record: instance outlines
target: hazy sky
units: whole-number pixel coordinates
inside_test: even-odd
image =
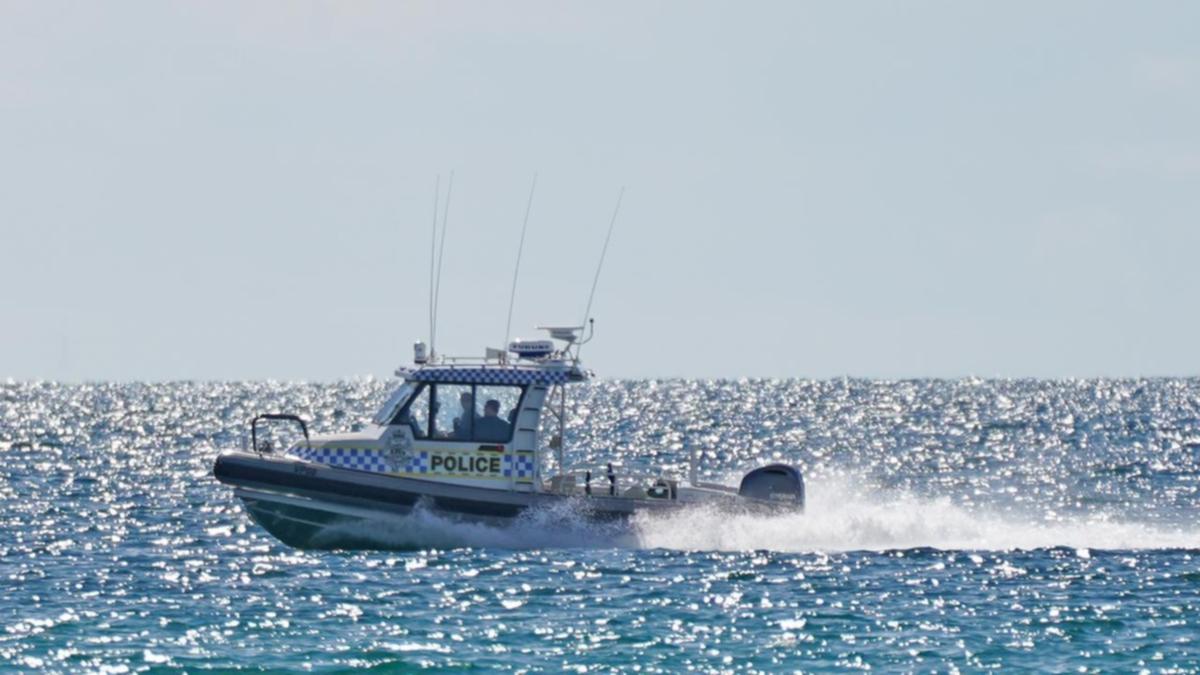
[[[617,191],[628,188],[594,307],[598,334],[584,358],[601,376],[1062,376],[1200,374],[1197,256],[1200,244],[1200,5],[1194,2],[478,2],[328,2],[60,3],[0,1],[0,377],[72,380],[330,378],[389,374],[427,334],[429,232],[435,176],[456,170],[443,280],[439,351],[476,354],[501,342],[517,240],[531,177],[540,173],[513,324],[518,335],[535,337],[534,324],[578,322]]]

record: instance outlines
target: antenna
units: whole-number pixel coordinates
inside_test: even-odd
[[[445,203],[442,213],[442,220],[441,235],[437,260],[436,280],[434,286],[434,294],[432,306],[432,312],[433,322],[431,332],[430,349],[431,357],[436,354],[435,347],[437,317],[440,298],[440,279],[442,268],[447,227],[448,213],[454,179],[454,172],[450,171],[449,181]]]
[[[433,216],[431,236],[430,259],[429,271],[430,275],[428,312],[429,310],[429,332],[430,348],[432,352],[435,329],[434,303],[435,289],[435,254],[437,238],[437,223],[440,195],[440,173],[436,177],[433,207]]]
[[[510,302],[505,331],[504,341],[501,346],[506,355],[511,336],[511,323],[518,277],[527,227],[538,176],[535,171],[530,191],[520,237],[510,296]]]
[[[626,187],[622,186],[618,198],[608,229],[597,268],[595,274],[583,320],[580,324],[580,330],[587,326],[591,317],[590,312],[601,271],[614,227]],[[578,349],[577,347],[576,358],[578,358]]]

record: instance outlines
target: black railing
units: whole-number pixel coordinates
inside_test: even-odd
[[[298,415],[273,413],[271,414],[260,414],[253,419],[251,424],[252,440],[252,448],[258,453],[271,452],[272,448],[269,441],[264,441],[264,445],[260,446],[257,440],[257,430],[260,422],[265,421],[291,421],[299,424],[305,438],[305,442],[310,442],[309,434],[306,423]]]

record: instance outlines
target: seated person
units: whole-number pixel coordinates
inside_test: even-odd
[[[414,438],[421,439],[426,438],[427,432],[426,412],[431,408],[435,417],[438,409],[436,402],[431,405],[426,396],[421,399],[411,402],[401,410],[394,423],[409,426]]]
[[[462,411],[461,415],[453,420],[453,432],[451,437],[455,439],[468,440],[471,438],[472,426],[472,420],[478,421],[479,418],[474,415],[474,405],[472,392],[465,391],[460,394],[460,404]]]
[[[493,399],[486,402],[483,416],[477,419],[475,425],[475,439],[479,441],[504,443],[509,439],[511,432],[511,425],[498,416],[500,405],[499,401]]]
[[[408,425],[412,431],[413,437],[418,439],[425,438],[426,434],[425,424],[415,416],[409,408],[402,411],[398,417],[397,422],[402,425]]]

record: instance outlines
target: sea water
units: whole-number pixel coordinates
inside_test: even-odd
[[[298,412],[318,431],[344,430],[366,419],[386,396],[388,383],[368,380],[327,384],[234,383],[102,384],[7,383],[0,391],[0,669],[88,671],[431,669],[600,672],[903,670],[1200,671],[1200,380],[972,381],[605,381],[571,390],[568,462],[615,463],[618,476],[656,466],[684,476],[694,456],[705,480],[736,480],[745,469],[777,460],[799,465],[809,481],[805,514],[739,517],[703,509],[623,525],[591,526],[568,508],[532,514],[506,529],[462,524],[425,512],[368,533],[387,551],[309,552],[287,548],[256,527],[210,469],[218,451],[239,446],[248,420],[257,412]]]

